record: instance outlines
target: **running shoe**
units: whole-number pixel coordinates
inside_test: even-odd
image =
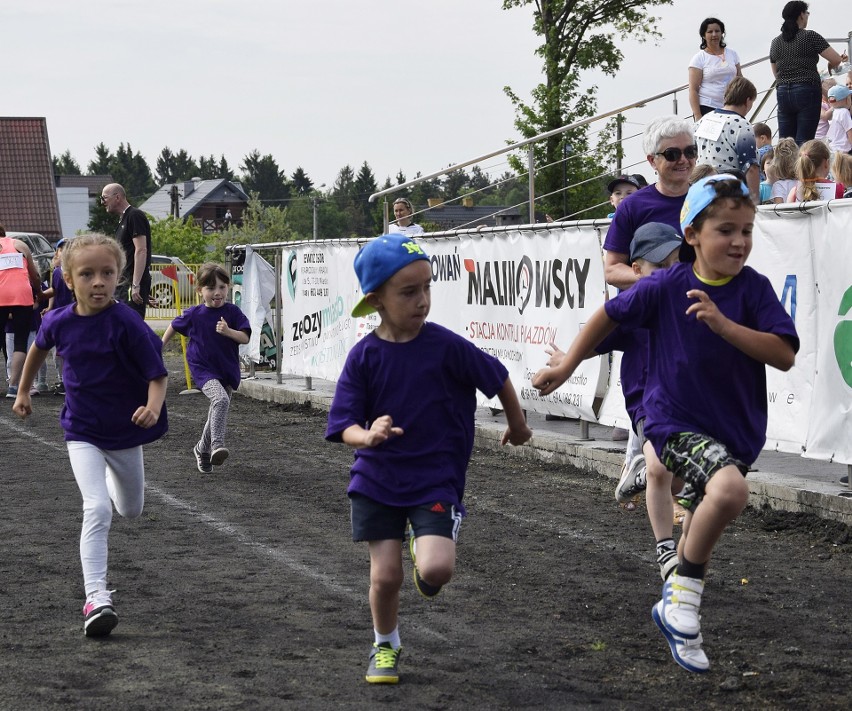
[[[8,399],[16,399],[18,391],[18,386],[9,385],[7,388],[7,392],[5,397]]]
[[[662,580],[665,582],[678,565],[678,557],[676,549],[666,549],[657,556],[657,560],[659,567]]]
[[[624,467],[615,493],[616,499],[619,503],[627,503],[636,495],[644,491],[647,488],[645,459],[643,454],[638,454],[631,461],[629,465]]]
[[[55,395],[63,396],[66,394],[65,389],[64,382],[60,381],[53,386],[52,393]]]
[[[379,644],[374,643],[370,652],[368,669],[365,678],[367,682],[372,683],[397,684],[399,680],[399,660],[402,648],[394,649],[388,641]]]
[[[700,607],[704,584],[703,580],[687,577],[674,572],[668,578],[663,586],[663,591],[659,614],[662,623],[673,636],[686,639],[696,639],[700,633]]]
[[[88,595],[83,608],[84,622],[84,632],[87,637],[99,637],[109,635],[118,622],[118,618],[113,605],[111,596],[114,591],[100,590]]]
[[[40,395],[40,391],[38,389],[34,384],[30,389],[29,393],[31,397],[34,397]]]
[[[210,460],[211,464],[217,466],[223,464],[229,455],[229,450],[224,446],[214,448],[210,456]]]
[[[41,381],[36,383],[36,387],[41,395],[50,392],[50,388],[46,382]]]
[[[210,454],[200,452],[197,445],[192,449],[196,459],[198,471],[202,473],[212,473],[213,469],[211,462],[211,458]]]
[[[408,534],[409,538],[409,550],[412,562],[414,583],[417,590],[425,598],[430,599],[436,596],[440,591],[443,586],[437,586],[431,585],[423,580],[420,576],[416,563],[416,540],[413,529],[409,524]]]
[[[680,666],[689,671],[699,673],[707,672],[711,664],[702,647],[703,639],[701,634],[692,639],[683,638],[673,634],[666,626],[663,621],[663,608],[664,600],[660,600],[652,609],[652,618],[668,642],[673,658]]]

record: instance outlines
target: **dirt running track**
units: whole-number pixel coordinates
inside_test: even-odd
[[[204,396],[178,396],[181,365],[171,356],[170,434],[147,449],[146,509],[138,521],[114,520],[109,571],[121,623],[107,640],[87,640],[81,631],[82,582],[78,552],[81,509],[57,420],[60,398],[46,395],[35,401],[36,414],[24,424],[11,414],[9,400],[0,412],[4,514],[0,523],[0,601],[3,605],[0,704],[1,709],[366,709],[386,704],[413,709],[601,708],[606,709],[678,708],[849,709],[852,593],[852,540],[846,527],[812,518],[749,510],[724,536],[713,561],[703,608],[705,646],[713,666],[706,676],[680,670],[649,615],[661,589],[643,508],[629,514],[614,504],[610,479],[477,450],[472,460],[456,578],[432,603],[419,598],[408,578],[402,597],[403,678],[397,687],[372,687],[363,681],[371,635],[366,546],[351,543],[345,490],[351,451],[322,441],[325,413],[234,398],[230,422],[231,459],[211,476],[197,473],[191,453],[207,405]]]

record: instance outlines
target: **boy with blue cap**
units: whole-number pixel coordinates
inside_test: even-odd
[[[689,509],[679,547],[679,565],[664,583],[661,600],[653,607],[652,617],[666,639],[676,662],[689,671],[706,672],[710,665],[702,646],[699,612],[704,585],[705,568],[714,547],[727,525],[735,519],[749,501],[745,475],[764,445],[767,420],[766,364],[786,371],[792,367],[800,343],[792,320],[783,308],[768,279],[745,265],[751,250],[754,210],[747,186],[731,174],[721,174],[702,179],[689,188],[681,215],[685,244],[680,263],[645,278],[595,312],[558,367],[539,370],[531,382],[545,395],[553,391],[569,377],[584,355],[618,325],[648,328],[650,335],[649,372],[643,403],[646,415],[644,432],[663,465],[690,488],[691,500],[681,499]]]
[[[522,445],[532,436],[505,366],[469,341],[443,327],[426,321],[430,309],[432,273],[428,256],[414,239],[401,233],[378,236],[359,251],[353,263],[364,295],[351,312],[355,317],[377,312],[382,323],[356,344],[348,354],[329,413],[326,439],[356,448],[349,487],[353,541],[368,541],[371,567],[369,597],[375,636],[365,680],[371,683],[398,683],[401,645],[398,628],[399,595],[403,580],[402,545],[410,521],[410,544],[416,589],[425,597],[435,597],[454,571],[457,534],[465,511],[462,504],[467,466],[473,448],[476,390],[500,399],[508,425],[501,442]]]

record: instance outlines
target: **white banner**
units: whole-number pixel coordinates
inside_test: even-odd
[[[241,355],[245,354],[252,360],[257,363],[262,360],[260,352],[261,336],[264,324],[268,322],[272,325],[271,319],[272,311],[269,304],[275,299],[275,275],[273,267],[251,247],[247,245],[243,270],[241,298],[240,307],[248,319],[252,330],[249,342],[244,346],[239,346]]]
[[[812,406],[807,417],[807,436],[804,453],[809,457],[832,460],[848,464],[852,462],[852,362],[852,200],[844,200],[841,209],[836,202],[831,202],[831,209],[822,208],[819,215],[813,215],[816,282],[819,286],[816,314],[816,330],[819,335],[813,384]]]
[[[519,229],[419,237],[431,259],[433,280],[431,320],[458,332],[504,362],[526,410],[596,420],[596,403],[606,394],[599,416],[601,423],[627,425],[618,378],[618,356],[613,359],[612,384],[607,388],[607,357],[586,360],[566,385],[544,399],[530,385],[531,376],[547,362],[545,348],[551,340],[565,350],[594,310],[603,303],[605,290],[599,231],[607,227],[598,223],[574,223],[547,229],[526,226]],[[852,200],[842,200],[797,210],[760,207],[755,224],[754,247],[748,264],[769,278],[781,302],[793,318],[802,344],[793,369],[787,374],[767,367],[769,421],[766,447],[852,464],[852,434],[849,414],[852,409]],[[352,264],[359,245],[356,241],[300,243],[283,249],[283,328],[281,354],[282,372],[337,380],[351,345],[379,324],[377,315],[356,319],[348,315],[361,294]]]

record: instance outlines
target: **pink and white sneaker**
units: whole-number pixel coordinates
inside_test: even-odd
[[[84,632],[87,637],[96,637],[107,636],[118,623],[118,618],[113,605],[111,596],[114,591],[100,590],[89,594],[83,607],[84,623]]]

